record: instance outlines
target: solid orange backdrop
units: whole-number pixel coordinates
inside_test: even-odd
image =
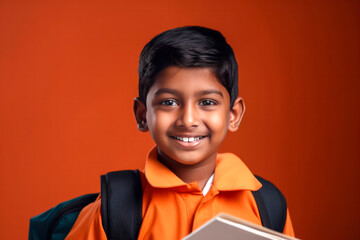
[[[137,69],[138,57],[143,46],[155,35],[170,28],[187,25],[200,25],[220,30],[234,49],[238,61],[240,94],[245,100],[247,110],[239,131],[228,136],[220,150],[233,152],[241,157],[254,172],[271,180],[282,189],[287,198],[297,236],[304,239],[356,239],[359,222],[360,170],[360,8],[358,1],[344,0],[316,1],[228,1],[193,0],[173,1],[38,1],[0,1],[0,190],[2,194],[0,208],[0,239],[26,239],[29,219],[62,201],[87,193],[99,191],[99,176],[111,170],[143,167],[144,159],[153,144],[151,137],[138,131],[132,111],[132,101],[137,95]]]

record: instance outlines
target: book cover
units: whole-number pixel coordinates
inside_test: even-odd
[[[235,240],[239,239],[250,240],[269,240],[267,239],[276,240],[299,240],[299,239],[288,236],[264,227],[254,224],[233,216],[227,214],[221,213],[187,236],[183,240],[213,240],[217,239],[224,240]]]

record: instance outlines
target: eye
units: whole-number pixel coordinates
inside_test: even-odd
[[[206,99],[201,101],[200,101],[199,105],[203,106],[207,106],[216,105],[216,102],[212,100],[208,99]]]
[[[171,99],[166,99],[168,100],[164,100],[160,102],[161,105],[170,106],[174,106],[178,105],[176,101]]]

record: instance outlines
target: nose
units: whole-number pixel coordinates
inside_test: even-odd
[[[177,125],[182,127],[189,128],[198,126],[200,123],[200,118],[198,110],[195,105],[190,104],[186,104],[181,108],[177,124]]]

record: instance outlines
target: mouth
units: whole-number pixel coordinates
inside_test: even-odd
[[[189,137],[173,136],[171,136],[172,138],[185,143],[192,143],[197,142],[206,137],[208,136],[203,136]]]

